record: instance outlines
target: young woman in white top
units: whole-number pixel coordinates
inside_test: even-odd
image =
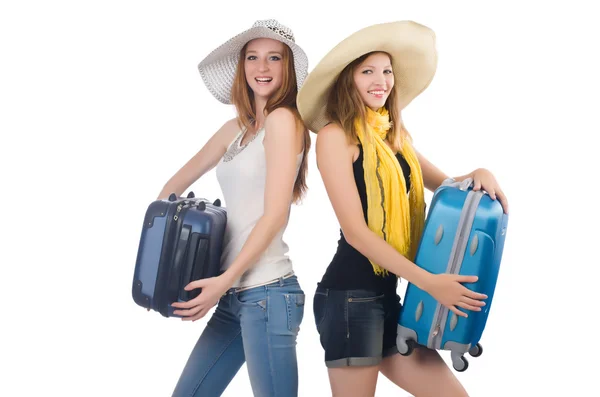
[[[246,361],[254,396],[296,396],[298,387],[296,352],[296,339],[303,316],[305,296],[294,274],[292,264],[287,255],[288,248],[282,237],[287,224],[291,205],[302,197],[306,190],[307,154],[310,148],[310,137],[296,109],[296,95],[307,73],[308,62],[305,53],[295,42],[292,31],[275,20],[264,20],[218,47],[199,64],[199,71],[210,92],[221,102],[236,105],[237,117],[226,122],[194,157],[187,162],[165,185],[158,198],[166,198],[172,193],[180,195],[201,176],[215,167],[228,213],[220,276],[191,282],[185,289],[202,288],[199,296],[187,302],[172,304],[184,320],[194,321],[203,317],[218,302],[217,307],[194,348],[175,388],[173,396],[218,396],[222,393],[242,365]]]

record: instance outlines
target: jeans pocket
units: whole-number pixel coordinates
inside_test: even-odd
[[[250,290],[244,291],[240,293],[236,293],[234,296],[238,304],[239,304],[243,307],[260,307],[264,311],[266,311],[267,300],[266,293],[262,290],[258,289],[256,290]]]
[[[296,333],[298,333],[301,324],[303,319],[305,303],[305,293],[290,293],[284,295],[286,303],[287,315],[287,326],[289,331]]]

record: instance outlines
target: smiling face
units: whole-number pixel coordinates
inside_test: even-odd
[[[248,43],[245,55],[244,67],[246,79],[248,84],[254,93],[255,97],[259,97],[268,98],[282,86],[284,64],[283,60],[284,46],[282,42],[276,40],[265,38],[253,39]]]
[[[384,53],[374,53],[369,56],[354,69],[353,77],[356,89],[364,103],[370,108],[375,111],[384,106],[394,84],[394,76],[391,64],[390,57]]]

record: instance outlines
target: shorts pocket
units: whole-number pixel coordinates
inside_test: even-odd
[[[287,320],[287,326],[289,331],[296,333],[298,333],[301,324],[303,319],[305,303],[305,293],[291,293],[287,294],[283,294],[286,302]]]
[[[374,302],[384,298],[384,294],[374,295],[372,295],[368,294],[367,296],[363,296],[363,294],[350,294],[348,298],[348,302],[351,303],[355,303]]]
[[[320,333],[322,324],[326,316],[327,312],[327,294],[317,291],[314,296],[313,303],[313,308],[315,323],[318,332]]]

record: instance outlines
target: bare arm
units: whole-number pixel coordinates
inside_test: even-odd
[[[224,275],[228,282],[232,283],[257,261],[286,222],[289,213],[296,173],[296,162],[298,149],[301,145],[303,137],[302,131],[298,131],[296,119],[292,112],[284,108],[279,108],[269,114],[265,122],[265,135],[264,144],[267,170],[266,176],[264,214],[260,218],[250,234],[241,251]]]
[[[180,169],[169,180],[164,186],[157,199],[165,199],[172,193],[181,196],[185,190],[206,173],[216,166],[216,165],[225,153],[229,144],[234,138],[239,129],[235,118],[225,123],[207,142],[196,155],[195,155]]]
[[[338,125],[330,124],[318,132],[316,147],[317,164],[327,192],[345,237],[349,244],[361,253],[389,271],[424,289],[427,279],[430,274],[407,259],[382,238],[370,230],[365,222],[361,203],[354,179],[352,163],[352,154],[343,130]]]
[[[420,153],[417,150],[417,157],[422,169],[424,184],[427,189],[431,191],[435,191],[442,183],[446,179],[451,178],[438,168]],[[461,176],[452,177],[455,181],[460,182],[468,178],[473,178],[475,171]]]
[[[417,157],[421,167],[423,176],[423,180],[425,188],[431,191],[435,191],[442,183],[446,179],[450,177],[448,176],[428,160],[420,153],[416,149]]]
[[[494,200],[498,198],[506,213],[508,213],[508,202],[506,196],[491,172],[483,168],[479,168],[469,173],[464,175],[453,177],[454,180],[460,182],[468,178],[472,178],[474,190],[478,190],[482,189],[487,191]],[[424,184],[426,188],[432,191],[436,190],[448,176],[430,162],[421,154],[417,152],[417,156],[422,169]]]

